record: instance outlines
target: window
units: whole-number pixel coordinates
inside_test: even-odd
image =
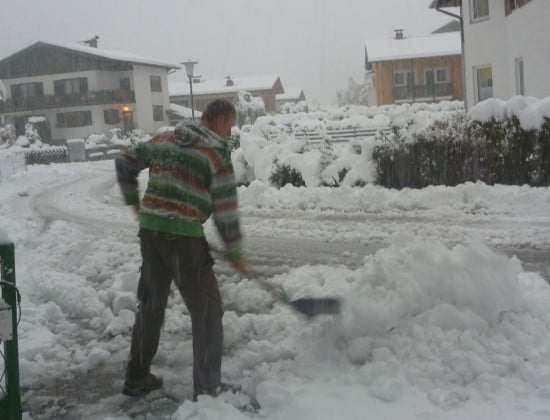
[[[127,90],[127,91],[131,90],[130,83],[130,79],[128,78],[121,78],[120,81],[120,89],[123,90]]]
[[[436,74],[435,81],[437,83],[448,83],[449,81],[449,75],[448,68],[437,68],[436,71],[435,76]]]
[[[531,1],[532,0],[505,0],[505,14],[508,15],[515,9],[521,8],[522,7],[527,3]]]
[[[516,91],[518,95],[525,95],[525,88],[524,67],[524,63],[522,58],[518,58],[517,60],[516,58]]]
[[[475,76],[477,92],[477,101],[482,101],[489,98],[493,97],[493,82],[492,69],[489,65],[485,67],[480,67],[475,69]]]
[[[151,91],[154,92],[160,92],[162,91],[161,86],[161,80],[160,76],[150,76],[150,81]]]
[[[56,124],[58,128],[68,128],[81,127],[89,125],[92,125],[92,120],[91,111],[73,111],[75,112],[57,113],[56,116]]]
[[[489,18],[489,5],[488,0],[472,0],[470,4],[471,4],[471,20],[473,21],[484,20]]]
[[[164,121],[164,115],[163,106],[155,105],[154,104],[152,108],[153,110],[153,120],[156,121]]]
[[[116,124],[120,123],[120,114],[118,110],[119,109],[105,109],[104,112],[104,120],[105,124]]]
[[[400,86],[411,86],[416,84],[416,72],[411,70],[400,70],[398,71],[394,71],[393,80],[393,85],[397,87]]]
[[[425,72],[425,84],[427,85],[449,83],[449,69],[445,67],[440,68],[426,69]]]
[[[35,82],[33,83],[28,83],[16,84],[11,86],[11,96],[13,99],[22,98],[32,97],[43,96],[43,87],[42,83]]]
[[[88,83],[87,78],[76,78],[72,79],[54,80],[54,91],[56,95],[67,95],[83,93],[88,93]]]

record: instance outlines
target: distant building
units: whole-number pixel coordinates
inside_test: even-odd
[[[23,134],[26,121],[32,116],[41,116],[46,118],[50,126],[52,139],[60,141],[70,138],[85,138],[93,133],[105,133],[114,128],[129,130],[135,128],[151,133],[168,123],[166,112],[169,106],[167,75],[169,71],[180,67],[154,59],[77,44],[50,42],[38,42],[0,61],[0,77],[6,87],[6,97],[2,115],[8,123],[13,123],[18,134]]]
[[[367,40],[365,46],[365,67],[367,71],[367,79],[371,87],[369,104],[381,105],[420,102],[437,102],[443,100],[463,100],[463,93],[460,32],[445,32],[432,34],[421,37],[406,37],[402,29],[396,29],[394,39]]]
[[[454,32],[460,32],[461,30],[461,22],[456,19],[451,20],[451,21],[437,29],[431,32],[433,34],[443,33]]]
[[[169,108],[167,112],[168,115],[169,125],[176,125],[180,122],[185,121],[192,121],[193,114],[192,109],[187,107],[172,103],[171,103]],[[194,116],[196,120],[200,119],[203,113],[195,109]]]
[[[548,79],[550,72],[550,55],[549,51],[550,29],[550,1],[546,0],[433,0],[430,7],[438,9],[449,14],[448,8],[459,7],[459,16],[463,26],[463,40],[465,87],[465,101],[467,106],[471,106],[482,100],[492,97],[507,99],[515,95],[526,95],[540,98],[550,96],[550,83]]]
[[[193,93],[194,109],[203,111],[208,103],[215,99],[226,99],[234,103],[239,91],[246,91],[255,97],[261,97],[265,105],[266,113],[276,113],[276,95],[285,92],[279,77],[276,75],[232,78],[228,76],[224,79],[214,80],[205,80],[195,79],[193,83]],[[169,82],[170,103],[191,107],[190,90],[189,82]]]
[[[302,101],[305,101],[305,95],[302,89],[287,89],[284,93],[276,95],[276,105],[277,111],[280,111],[282,105],[287,103],[291,103],[295,104]]]

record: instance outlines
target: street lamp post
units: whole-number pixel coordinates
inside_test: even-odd
[[[187,61],[180,63],[185,66],[186,72],[189,79],[190,87],[191,108],[192,114],[192,118],[194,121],[194,110],[193,91],[192,87],[193,81],[193,73],[195,64],[199,63],[196,61],[187,60]]]

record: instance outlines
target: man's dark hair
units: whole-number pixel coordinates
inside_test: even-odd
[[[236,116],[236,110],[234,106],[229,101],[222,99],[216,99],[208,104],[206,108],[202,113],[201,120],[206,122],[210,122],[220,115],[224,116],[226,120]]]

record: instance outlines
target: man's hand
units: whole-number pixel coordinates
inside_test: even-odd
[[[132,207],[133,210],[136,215],[136,217],[139,217],[140,208],[140,204],[138,202],[137,204],[133,204]]]
[[[250,272],[248,267],[248,263],[245,257],[242,257],[232,263],[236,271],[241,274],[247,276]]]

